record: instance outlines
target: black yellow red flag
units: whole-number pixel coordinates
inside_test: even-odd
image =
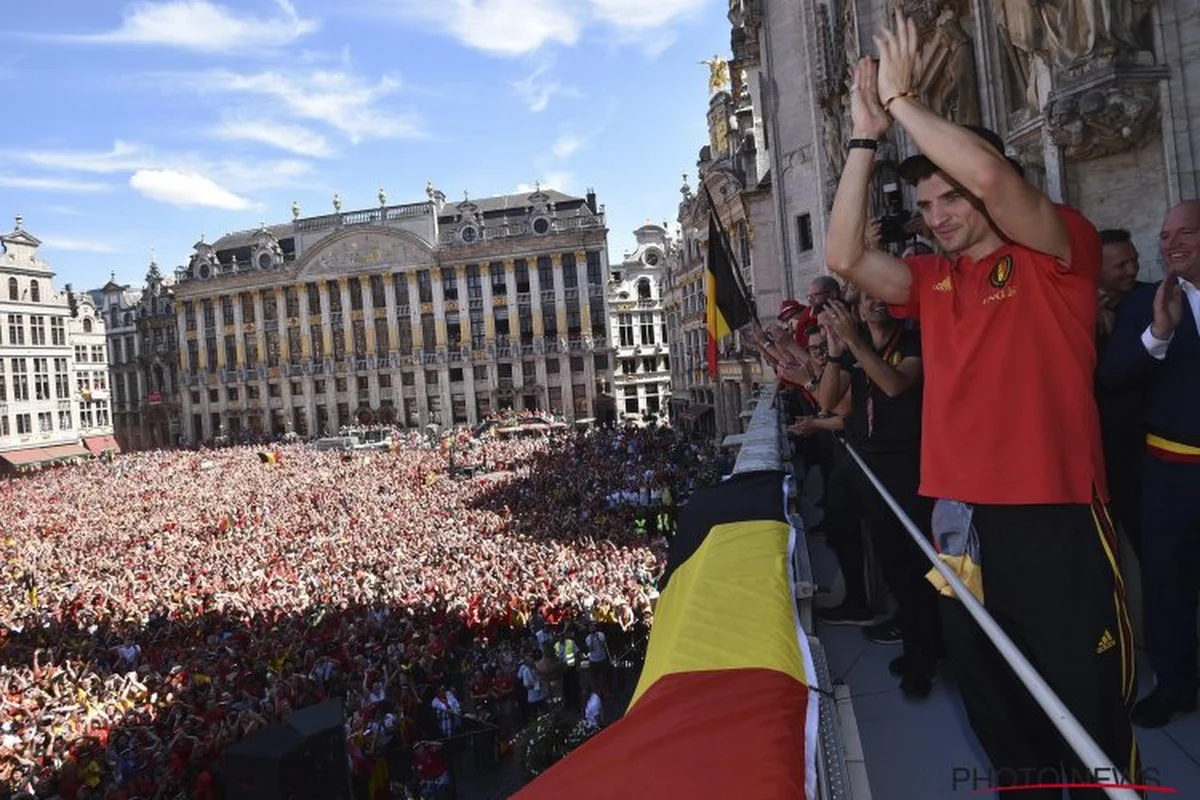
[[[695,494],[681,512],[680,525],[663,579],[644,667],[627,713],[516,794],[517,800],[610,800],[614,797],[661,798],[754,798],[758,800],[810,800],[816,796],[816,745],[818,710],[812,656],[795,607],[794,551],[798,537],[786,519],[782,472],[761,472],[739,476]]]
[[[710,213],[709,230],[707,247],[706,286],[707,354],[709,376],[715,378],[717,374],[717,351],[719,342],[754,319],[754,313],[736,269],[729,245],[714,213]]]

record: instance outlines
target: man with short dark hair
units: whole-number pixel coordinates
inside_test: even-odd
[[[832,272],[891,304],[894,314],[920,320],[925,377],[921,456],[921,494],[938,500],[935,520],[951,515],[977,538],[985,606],[1116,766],[1128,776],[1137,777],[1138,759],[1127,710],[1135,685],[1131,638],[1107,511],[1105,478],[1093,384],[1100,243],[1096,229],[1077,211],[1056,205],[1021,176],[1004,154],[1003,141],[990,130],[957,126],[919,104],[917,92],[921,45],[916,25],[897,14],[897,29],[881,31],[879,66],[864,58],[856,67],[851,102],[853,132],[826,239],[826,261]],[[1071,775],[1104,766],[1080,762],[994,647],[956,599],[941,601],[945,641],[971,725],[1004,785],[1028,785],[1026,796],[1061,798],[1060,790],[1038,792],[1030,783],[1045,783],[1047,774]],[[915,186],[918,207],[942,254],[901,259],[863,246],[867,202],[877,145],[895,118],[922,153],[902,163],[901,174]]]
[[[1138,285],[1137,278],[1140,268],[1138,251],[1133,244],[1130,231],[1122,229],[1107,229],[1100,232],[1101,244],[1101,267],[1099,283],[1099,300],[1100,304],[1099,323],[1102,341],[1111,333],[1117,306],[1123,297]]]
[[[1120,524],[1135,554],[1140,558],[1141,527],[1140,514],[1140,486],[1145,436],[1141,418],[1144,389],[1139,383],[1116,391],[1097,380],[1095,393],[1100,416],[1101,432],[1113,516]],[[1136,281],[1140,269],[1139,255],[1128,229],[1107,229],[1099,232],[1102,246],[1098,300],[1097,351],[1103,352],[1111,336],[1118,308],[1126,296],[1139,286],[1149,286]]]

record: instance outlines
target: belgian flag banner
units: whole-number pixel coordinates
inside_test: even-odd
[[[754,319],[754,313],[735,267],[728,243],[715,215],[711,213],[707,246],[706,289],[707,355],[709,377],[717,377],[718,343]]]
[[[642,798],[754,798],[758,800],[812,800],[816,793],[817,696],[809,688],[816,672],[796,608],[792,553],[798,539],[786,519],[783,472],[747,473],[695,494],[683,509],[661,590],[642,674],[626,714],[539,777],[515,797],[520,800]]]

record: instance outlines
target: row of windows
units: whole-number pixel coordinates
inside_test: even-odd
[[[310,422],[303,406],[296,406],[291,409],[290,422],[292,429],[301,435],[336,432],[340,426],[353,424],[357,418],[347,402],[329,406],[322,404],[315,405],[315,417],[310,428]],[[523,409],[563,411],[564,387],[551,385],[548,389],[548,409],[540,402],[537,394],[500,398],[493,408],[490,396],[480,395],[475,398],[477,419],[483,419],[493,412],[511,410],[519,403]],[[426,399],[430,419],[438,424],[452,420],[454,424],[465,424],[468,420],[466,394],[452,394],[450,414],[444,414],[441,395],[430,395]],[[227,423],[227,434],[236,435],[242,431],[243,422],[239,415],[230,415],[226,418],[214,411],[207,416],[209,428],[203,429],[205,416],[198,413],[191,416],[192,436],[216,435]],[[285,430],[285,409],[271,409],[265,417],[252,417],[246,422],[252,431],[282,434]],[[571,389],[575,416],[581,418],[590,415],[590,407],[585,384],[572,384]],[[410,402],[404,405],[403,422],[411,428],[419,425],[419,413],[415,404]],[[381,406],[399,411],[391,400],[381,400]]]
[[[106,345],[75,345],[74,349],[75,355],[75,360],[77,364],[91,363],[107,364]]]
[[[330,313],[342,312],[346,303],[352,311],[364,310],[365,295],[370,295],[373,308],[386,308],[385,276],[375,275],[365,278],[349,278],[344,297],[341,285],[336,280],[304,284],[307,311],[310,316],[321,315],[323,288]],[[215,328],[218,311],[224,327],[236,324],[235,303],[241,306],[241,323],[276,320],[279,314],[275,289],[257,291],[199,301],[200,313],[207,328]],[[485,274],[490,275],[493,296],[507,294],[506,275],[502,262],[493,262],[489,265],[467,264],[464,270],[468,299],[482,299],[482,282]],[[555,290],[555,272],[550,256],[539,256],[535,261],[540,291]],[[562,258],[562,281],[564,289],[578,289],[578,274],[574,253],[563,253]],[[391,277],[396,306],[408,306],[411,301],[407,273],[394,273]],[[416,271],[417,303],[433,303],[432,275],[429,270]],[[518,294],[531,291],[529,261],[517,258],[514,262],[514,278]],[[459,301],[459,282],[455,270],[442,270],[442,297],[448,301]],[[587,281],[590,286],[603,286],[600,253],[594,251],[587,254]],[[301,304],[298,287],[290,286],[283,289],[284,311],[287,317],[299,317]],[[184,301],[185,329],[195,331],[197,310],[195,301]],[[261,304],[261,314],[256,310]]]
[[[71,409],[60,409],[56,411],[29,412],[10,415],[6,414],[0,415],[0,437],[8,437],[14,433],[19,436],[52,433],[56,430],[61,431],[69,431],[75,429]],[[78,408],[81,427],[85,429],[108,426],[111,422],[110,411],[106,401],[91,401],[78,404]]]
[[[302,358],[302,347],[306,333],[311,358],[318,361],[326,359],[325,329],[319,324],[311,324],[306,332],[300,326],[289,326],[285,331],[267,330],[262,337],[268,367],[277,367],[284,361],[282,347],[286,341],[288,363],[299,364]],[[404,355],[411,355],[416,347],[432,350],[437,344],[437,326],[433,314],[427,314],[420,317],[419,338],[415,340],[411,317],[397,319],[395,345],[386,319],[374,319],[371,324],[375,340],[375,353],[388,353],[394,349]],[[229,333],[219,339],[214,333],[205,338],[203,344],[206,363],[210,369],[255,366],[260,364],[259,338],[242,335],[244,359],[238,360],[238,336]],[[446,315],[446,345],[456,348],[468,343],[475,349],[486,347],[486,328],[483,313],[471,311],[465,321],[457,311]],[[354,320],[350,324],[352,350],[348,351],[345,324],[335,323],[329,328],[330,354],[335,360],[343,360],[350,351],[358,358],[365,358],[368,350],[367,320]],[[543,336],[552,340],[565,335],[575,339],[583,334],[582,314],[579,304],[571,303],[566,310],[566,331],[559,331],[556,308],[543,308]],[[497,342],[504,344],[512,334],[507,306],[494,309],[493,326]],[[531,313],[521,313],[518,322],[518,341],[524,345],[532,345],[534,340],[533,318]],[[188,340],[185,352],[185,366],[192,375],[199,370],[200,343],[196,340]],[[592,329],[601,332],[605,329],[603,300],[596,299],[588,308]]]
[[[656,356],[637,358],[621,358],[618,362],[621,375],[630,375],[654,373],[661,371],[668,371],[670,367],[670,358],[666,354],[660,357]]]
[[[26,291],[26,296],[22,296],[18,279],[14,277],[10,277],[8,281],[8,300],[19,302],[25,301],[37,303],[41,301],[41,288],[38,280],[30,280],[29,285]]]
[[[28,435],[34,433],[34,415],[30,413],[19,413],[12,416],[14,423],[10,423],[10,415],[0,415],[0,437],[11,436],[14,429],[17,435]],[[54,422],[55,412],[48,411],[36,413],[37,433],[52,433],[55,429]],[[57,430],[64,431],[73,430],[73,425],[71,410],[58,410],[57,415],[58,421]]]
[[[656,327],[661,328],[661,341],[665,343],[668,339],[668,331],[665,319],[657,327],[654,313],[643,313],[638,315],[638,324],[635,337],[634,315],[629,313],[622,313],[617,315],[618,338],[620,346],[627,347],[646,345],[654,345],[656,341]]]
[[[32,398],[41,401],[70,398],[70,375],[68,359],[64,358],[49,359],[45,358],[12,358],[8,360],[9,371],[6,375],[4,368],[5,364],[0,363],[0,402],[26,402]],[[30,370],[30,360],[32,364],[32,374]],[[54,388],[53,395],[51,391],[52,383]],[[11,395],[9,390],[11,384]]]
[[[331,386],[335,393],[344,393],[348,391],[349,377],[334,377],[331,384],[329,379],[319,378],[313,379],[313,395],[324,395]],[[222,389],[207,389],[209,402],[215,404],[220,403],[223,390],[226,402],[239,402],[243,399],[241,387],[229,386]],[[514,363],[498,363],[497,376],[502,381],[515,379]],[[469,372],[474,381],[489,381],[488,365],[474,365]],[[466,368],[450,368],[447,373],[450,384],[463,382],[468,374]],[[416,384],[416,371],[407,370],[400,373],[400,386],[413,388]],[[379,389],[393,389],[392,373],[382,372],[375,375]],[[354,379],[359,395],[370,392],[370,376],[360,375]],[[568,360],[571,374],[579,374],[584,372],[585,363],[583,357],[572,357]],[[258,385],[250,384],[245,387],[245,401],[261,400],[261,391]],[[440,372],[436,370],[424,370],[426,386],[436,386],[441,384]],[[272,381],[267,384],[268,397],[275,398],[282,397],[282,383]],[[608,367],[608,357],[603,354],[596,354],[593,363],[597,372],[604,372]],[[521,373],[527,377],[537,377],[536,362],[522,362]],[[546,375],[561,375],[561,366],[559,361],[553,359],[546,362]],[[296,397],[303,395],[303,384],[300,380],[290,381],[291,396]],[[201,392],[194,390],[190,394],[191,402],[198,405],[201,400]]]
[[[64,317],[49,317],[49,340],[47,336],[47,317],[43,315],[29,315],[29,325],[25,325],[25,314],[9,314],[7,322],[7,339],[0,337],[0,343],[16,346],[46,346],[48,342],[52,346],[66,346],[66,331]],[[26,334],[27,330],[29,334],[27,343]]]

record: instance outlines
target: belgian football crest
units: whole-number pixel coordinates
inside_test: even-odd
[[[998,289],[1003,288],[1007,285],[1012,276],[1014,265],[1012,255],[1006,255],[997,262],[990,273],[989,282],[993,287]]]

